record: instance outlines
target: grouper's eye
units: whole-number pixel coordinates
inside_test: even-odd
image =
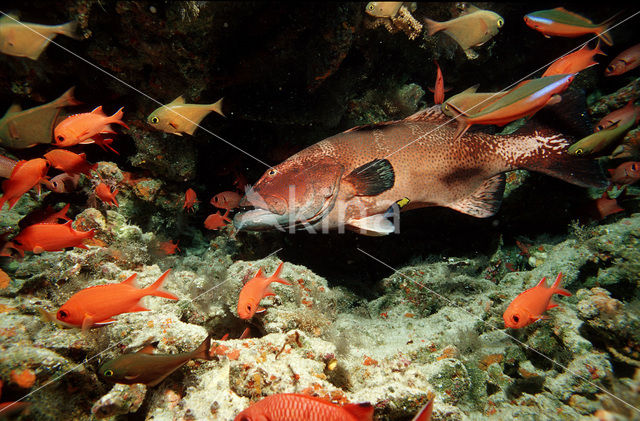
[[[103,374],[106,377],[110,377],[114,375],[114,374],[113,370],[108,369],[110,370],[105,370]]]
[[[64,319],[68,317],[69,315],[66,311],[62,310],[61,309],[58,313],[58,318],[60,319]]]
[[[159,122],[159,118],[155,116],[151,118],[151,123],[156,124]]]

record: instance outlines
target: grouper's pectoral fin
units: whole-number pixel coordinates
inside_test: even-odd
[[[353,186],[356,195],[361,196],[374,196],[392,188],[395,182],[395,172],[390,162],[386,159],[375,159],[355,169],[349,174],[343,180],[349,183]]]
[[[351,220],[348,223],[348,227],[364,235],[375,236],[380,236],[387,235],[394,232],[395,228],[394,224],[385,217],[384,214],[378,214],[359,219]]]
[[[487,180],[469,196],[456,202],[447,205],[447,207],[472,216],[480,218],[485,218],[493,216],[499,208],[501,203],[505,187],[506,178],[504,174],[500,174]]]

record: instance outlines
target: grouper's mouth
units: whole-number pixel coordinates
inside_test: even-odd
[[[321,206],[314,211],[313,198],[306,204],[296,213],[286,212],[282,214],[278,214],[266,209],[266,204],[263,200],[259,206],[242,206],[233,219],[233,223],[237,230],[259,231],[274,230],[302,229],[320,223],[325,216],[333,209],[336,200],[339,183],[336,183],[333,187],[331,195],[323,200]]]

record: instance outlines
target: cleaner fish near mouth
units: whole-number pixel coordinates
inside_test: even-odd
[[[347,131],[321,141],[299,152],[280,164],[268,170],[247,193],[240,203],[241,207],[252,206],[256,209],[238,213],[233,220],[238,230],[352,229],[368,235],[384,235],[395,231],[395,227],[387,218],[389,210],[400,207],[402,211],[429,206],[444,206],[472,216],[484,218],[494,215],[500,206],[505,185],[505,172],[517,169],[526,169],[557,177],[575,185],[605,187],[607,183],[597,163],[586,158],[570,156],[567,151],[572,141],[559,134],[542,129],[508,135],[493,135],[474,131],[454,140],[456,126],[435,106],[419,112],[403,120],[353,128]]]

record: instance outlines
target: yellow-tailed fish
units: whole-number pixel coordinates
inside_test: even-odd
[[[135,353],[126,354],[106,362],[99,368],[99,375],[104,379],[110,382],[128,384],[133,384],[140,383],[152,387],[160,383],[168,376],[187,362],[193,359],[198,359],[211,360],[210,349],[212,335],[208,335],[198,348],[192,351],[173,355],[169,354],[153,354],[154,349],[153,345],[148,345]]]
[[[388,17],[390,18],[395,16],[400,8],[404,2],[382,2],[370,2],[366,5],[365,12],[370,15],[376,17]]]
[[[148,116],[147,121],[155,129],[182,136],[182,133],[193,134],[204,117],[213,111],[223,116],[222,107],[223,98],[212,104],[186,104],[183,96],[180,96],[172,102],[155,110]]]
[[[464,51],[466,55],[469,59],[475,59],[479,55],[471,48],[482,45],[498,33],[500,28],[504,25],[504,19],[496,13],[491,11],[477,8],[458,17],[445,22],[438,22],[425,17],[428,34],[432,35],[440,31],[444,32],[456,41]]]
[[[56,35],[61,34],[76,39],[81,39],[76,33],[77,22],[73,21],[64,24],[56,25],[45,25],[19,22],[16,14],[8,14],[0,18],[0,52],[10,55],[20,57],[25,57],[36,60]]]
[[[60,97],[52,102],[26,110],[22,110],[18,105],[11,106],[6,113],[0,120],[0,146],[19,149],[33,146],[39,143],[50,144],[53,139],[53,131],[57,123],[58,123],[68,115],[61,109],[64,107],[82,104],[73,97],[73,92],[74,88],[71,88]]]
[[[458,121],[458,129],[456,139],[463,134],[473,124],[495,125],[502,126],[523,117],[530,117],[545,106],[557,103],[562,99],[558,94],[564,91],[573,80],[575,74],[551,76],[533,79],[522,82],[502,96],[477,112],[475,110],[464,112],[449,104],[449,108],[452,108],[454,113],[459,113],[456,117]]]
[[[498,92],[480,93],[476,92],[478,85],[474,85],[466,90],[449,98],[447,101],[442,104],[442,110],[445,115],[452,117],[456,117],[459,113],[453,110],[460,110],[463,114],[480,112],[483,109],[495,101],[507,94],[507,91],[503,92]]]
[[[598,131],[582,139],[575,143],[568,149],[568,153],[574,155],[587,155],[594,154],[602,150],[619,138],[623,136],[626,132],[632,128],[635,123],[635,119],[629,119],[626,121],[618,121],[606,128]]]

